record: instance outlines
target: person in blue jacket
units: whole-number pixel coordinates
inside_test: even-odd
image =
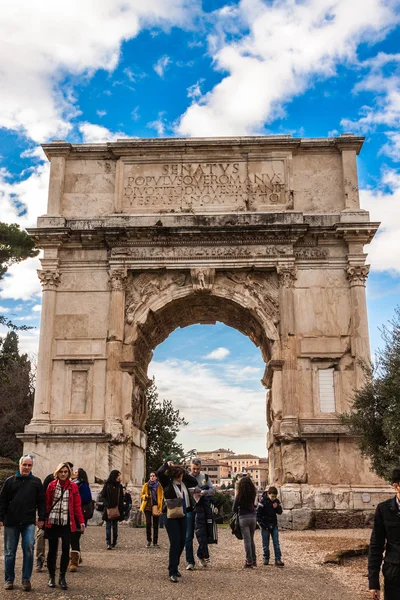
[[[278,498],[278,489],[272,485],[262,496],[258,504],[256,514],[256,518],[261,530],[263,550],[263,564],[268,566],[270,558],[270,551],[269,547],[270,541],[270,537],[272,537],[275,559],[275,565],[279,567],[285,566],[281,559],[281,553],[279,541],[279,532],[278,528],[277,515],[282,514],[282,506]]]
[[[85,518],[85,528],[87,525],[88,519],[85,513],[85,506],[89,505],[92,501],[92,496],[88,481],[87,473],[82,468],[78,468],[73,474],[74,478],[73,480],[78,486],[82,507],[82,511]],[[76,531],[71,533],[71,544],[70,559],[69,572],[76,572],[80,563],[82,562],[81,554],[80,541],[82,533],[78,528]]]

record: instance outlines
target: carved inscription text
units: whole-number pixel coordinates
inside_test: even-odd
[[[273,159],[248,163],[244,162],[226,162],[163,164],[137,164],[125,166],[123,193],[123,207],[126,212],[135,208],[147,211],[162,209],[170,210],[213,209],[222,206],[243,210],[260,205],[273,206],[286,203],[285,165],[283,160]]]

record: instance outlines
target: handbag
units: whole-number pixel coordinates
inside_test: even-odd
[[[117,503],[118,504],[114,507],[108,507],[106,508],[107,518],[109,520],[115,520],[120,518],[119,504],[120,492],[120,487],[118,490]]]
[[[239,519],[239,512],[235,512],[232,516],[230,522],[230,527],[232,531],[232,534],[236,536],[237,539],[242,540],[243,540],[243,536],[241,531]]]
[[[85,519],[86,520],[88,520],[92,518],[94,513],[94,501],[90,499],[89,503],[82,505],[82,512]]]
[[[183,518],[185,515],[183,508],[183,498],[173,498],[171,499],[165,499],[166,504],[167,508],[167,519]]]
[[[120,518],[120,512],[118,506],[114,507],[112,507],[106,508],[107,516],[108,520],[115,520],[119,518]]]
[[[155,517],[159,517],[162,513],[163,512],[158,509],[158,505],[152,505],[152,515]]]

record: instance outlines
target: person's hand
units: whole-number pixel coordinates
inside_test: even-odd
[[[44,525],[44,521],[37,521],[36,524],[39,529],[42,529]]]
[[[169,461],[168,460],[167,465],[170,467],[174,466],[174,462],[173,461]]]
[[[273,508],[276,509],[278,505],[276,502],[274,503],[273,504]]]
[[[81,533],[84,533],[85,529],[85,524],[83,523],[81,523],[80,528]]]
[[[4,526],[3,525],[3,523],[1,520],[0,522],[0,527]]]
[[[380,600],[380,590],[370,590],[370,595],[372,600]]]

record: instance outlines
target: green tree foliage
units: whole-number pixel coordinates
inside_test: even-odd
[[[18,347],[18,335],[12,330],[4,338],[0,338],[0,456],[16,460],[22,454],[22,442],[15,437],[15,433],[20,433],[24,431],[24,426],[31,420],[33,409],[34,387],[32,376],[31,365],[26,354],[20,354]]]
[[[382,328],[382,337],[384,341],[384,347],[377,353],[375,365],[363,364],[365,378],[364,384],[355,394],[353,400],[353,412],[342,416],[342,421],[349,426],[351,433],[357,436],[361,452],[371,460],[372,468],[377,474],[385,479],[390,480],[391,472],[393,468],[400,466],[400,320],[400,308],[397,307],[392,321]]]
[[[20,230],[19,225],[15,224],[10,225],[0,222],[0,281],[3,277],[11,265],[22,261],[27,258],[36,256],[39,252],[30,236],[24,231]],[[25,330],[31,328],[24,325],[19,327],[15,325],[3,315],[0,315],[0,324],[14,330]]]
[[[166,399],[160,400],[154,378],[152,384],[147,390],[146,395],[148,411],[148,415],[145,427],[147,435],[146,464],[147,476],[152,471],[158,469],[164,462],[169,457],[177,461],[182,461],[184,456],[184,451],[182,445],[176,442],[176,437],[181,427],[188,424],[183,417],[181,417],[178,410],[174,409],[171,401]]]
[[[224,492],[224,493],[216,491],[213,497],[213,501],[216,507],[218,508],[219,514],[223,519],[225,521],[230,519],[232,515],[233,509],[233,500],[232,495],[228,492]]]

